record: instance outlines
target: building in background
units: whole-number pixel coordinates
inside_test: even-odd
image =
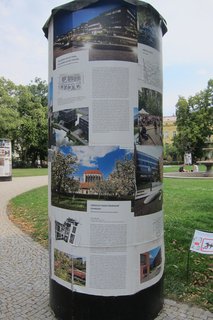
[[[80,192],[84,194],[96,194],[95,190],[94,192],[94,187],[96,183],[103,181],[103,175],[101,171],[97,169],[92,169],[94,170],[86,170],[83,175],[83,181],[80,185]]]
[[[171,144],[173,143],[173,139],[176,135],[177,131],[176,124],[176,116],[164,116],[163,119],[163,141],[164,145],[167,144]]]

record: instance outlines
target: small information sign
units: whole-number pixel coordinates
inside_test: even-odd
[[[209,233],[200,231],[199,230],[195,230],[195,231],[191,245],[190,250],[193,251],[203,254],[213,254],[213,233]]]

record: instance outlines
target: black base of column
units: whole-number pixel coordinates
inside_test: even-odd
[[[1,176],[0,179],[0,181],[11,181],[12,180],[12,176]]]
[[[152,320],[156,318],[163,306],[163,278],[158,283],[136,294],[128,296],[108,297],[89,295],[73,292],[62,286],[53,280],[50,280],[50,305],[57,318],[61,320],[139,320]]]

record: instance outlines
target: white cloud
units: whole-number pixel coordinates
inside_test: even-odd
[[[97,158],[101,158],[108,154],[109,153],[117,149],[117,147],[112,147],[108,146],[104,147],[87,147],[75,146],[71,148],[73,149],[73,150],[79,160],[80,164],[83,166],[92,167],[96,167],[97,165]]]

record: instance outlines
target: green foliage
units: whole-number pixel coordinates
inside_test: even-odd
[[[116,190],[116,194],[118,197],[121,196],[134,195],[136,190],[135,173],[135,169],[134,160],[132,159],[122,159],[124,160],[120,160],[116,161],[116,165],[114,170],[111,174],[109,178],[109,182],[113,185],[114,185]]]
[[[213,133],[213,80],[209,80],[207,88],[186,100],[184,97],[180,97],[176,106],[176,113],[177,119],[176,123],[177,127],[177,134],[174,139],[174,144],[178,151],[182,156],[188,151],[192,153],[193,158],[201,158],[203,153],[202,149],[204,146],[206,141]]]
[[[122,197],[132,196],[134,195],[136,190],[135,179],[135,170],[134,161],[133,159],[129,159],[125,157],[125,158],[121,160],[117,160],[114,169],[107,180],[103,180],[95,182],[92,190],[100,196],[101,195],[108,197],[109,196],[116,196],[117,198]]]
[[[30,162],[34,165],[38,157],[39,157],[42,162],[47,156],[47,129],[48,131],[47,122],[47,83],[38,78],[33,82],[26,86],[20,85],[15,85],[13,82],[2,77],[0,80],[0,119],[1,123],[0,132],[0,137],[10,138],[12,141],[13,150],[17,152],[20,158],[24,162]]]
[[[143,109],[142,108],[151,115],[160,116],[162,116],[162,95],[156,91],[144,88],[142,88],[140,92],[139,90],[139,110]]]
[[[4,78],[0,78],[0,124],[1,122],[0,131],[0,137],[12,139],[15,137],[17,128],[20,124],[19,118],[19,114],[17,110],[18,100],[18,92],[17,88],[13,82]]]
[[[56,249],[54,251],[54,272],[56,276],[70,283],[71,283],[72,280],[71,275],[72,265],[72,261],[71,256]]]
[[[73,193],[78,190],[79,186],[79,181],[75,180],[72,174],[76,171],[78,166],[77,161],[77,157],[74,156],[70,154],[66,155],[63,154],[59,152],[57,152],[51,166],[52,172],[52,190],[60,195],[60,193],[67,192]]]
[[[164,146],[164,152],[163,156],[164,160],[167,160],[168,162],[177,161],[179,160],[179,156],[178,151],[175,145],[174,144],[170,144],[166,143]]]

